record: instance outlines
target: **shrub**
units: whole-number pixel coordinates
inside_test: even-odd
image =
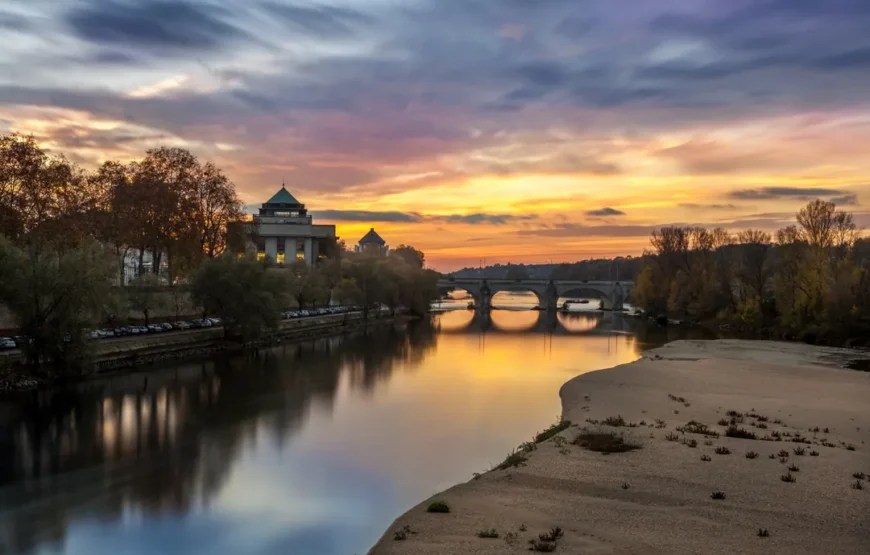
[[[757,439],[756,434],[752,432],[748,431],[743,428],[739,428],[731,424],[726,430],[725,434],[727,438],[728,437],[753,440]]]
[[[716,454],[721,455],[727,455],[731,453],[729,449],[727,447],[723,446],[718,446],[714,451]]]
[[[547,542],[554,542],[563,537],[563,530],[559,527],[555,527],[546,533],[539,535],[539,540]]]
[[[628,425],[621,415],[614,417],[608,417],[601,422],[604,425],[615,427],[624,427]]]
[[[665,440],[675,442],[680,440],[680,435],[672,432],[665,435]]]
[[[723,500],[726,498],[726,494],[724,492],[720,491],[716,491],[711,494],[711,499],[718,500]]]
[[[756,459],[759,455],[758,453],[753,451],[750,451],[745,454],[745,458],[750,459]]]
[[[810,456],[816,457],[819,456],[819,452],[814,450],[813,450],[811,451],[810,452]]]
[[[642,448],[640,444],[627,440],[620,434],[613,432],[596,432],[584,430],[574,439],[573,443],[593,452],[599,452],[605,454],[626,452]]]
[[[799,456],[803,456],[806,452],[805,448],[801,447],[797,447],[793,449],[794,454]]]
[[[525,465],[527,458],[522,450],[515,450],[508,455],[504,461],[495,467],[495,470],[505,470],[509,468]]]
[[[487,530],[479,530],[477,533],[477,537],[482,538],[490,539],[494,539],[499,537],[499,533],[494,529]]]
[[[859,480],[857,480],[851,485],[852,489],[859,490],[863,490],[864,488],[863,482]]]
[[[434,501],[427,507],[427,512],[432,513],[450,513],[450,507],[445,502],[441,501]]]
[[[394,541],[402,541],[407,539],[407,535],[406,534],[403,530],[399,530],[394,533],[394,538],[393,536]]]
[[[861,472],[854,472],[852,476],[857,479],[860,480],[864,480],[866,477],[865,473]]]
[[[549,439],[568,428],[572,423],[568,420],[563,420],[553,424],[548,428],[536,435],[534,439],[534,443],[540,443]]]
[[[757,533],[758,537],[765,538],[769,537],[769,531],[766,529],[759,528]]]
[[[705,454],[706,455],[702,455],[700,459],[705,462],[709,462],[712,460],[709,456]]]
[[[800,469],[796,464],[792,463],[786,468],[791,472],[798,472]]]
[[[553,552],[556,548],[556,543],[543,541],[539,540],[532,540],[532,550],[539,552]]]
[[[788,483],[792,483],[796,482],[796,479],[792,474],[788,473],[790,474],[781,475],[781,481]]]

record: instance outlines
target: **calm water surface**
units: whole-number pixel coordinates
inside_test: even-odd
[[[558,390],[566,380],[585,372],[635,360],[643,348],[666,341],[630,318],[607,313],[583,312],[554,316],[544,312],[499,310],[486,317],[464,310],[444,313],[427,322],[268,349],[256,355],[169,366],[142,373],[88,383],[77,389],[0,400],[0,553],[131,554],[261,554],[346,555],[365,553],[398,515],[425,498],[501,461],[508,451],[554,421],[561,411]]]

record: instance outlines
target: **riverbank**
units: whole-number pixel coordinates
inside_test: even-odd
[[[222,351],[234,351],[253,346],[266,346],[285,341],[296,341],[350,332],[367,326],[391,323],[402,316],[364,319],[362,313],[345,313],[282,321],[277,329],[267,334],[254,344],[245,346],[224,340],[224,329],[219,327],[103,340],[96,343],[91,372],[81,377],[81,381],[94,377],[102,377],[108,373],[146,367],[159,362],[188,360],[211,356]],[[40,376],[34,376],[15,363],[17,353],[5,353],[5,362],[0,369],[0,391],[24,391],[52,386],[52,382]]]
[[[528,446],[498,468],[428,499],[395,521],[369,553],[373,555],[466,553],[471,554],[527,553],[530,548],[554,546],[557,553],[736,553],[845,554],[870,552],[870,481],[860,476],[870,475],[870,374],[840,368],[857,354],[853,351],[779,342],[722,340],[718,341],[678,341],[648,352],[634,363],[581,375],[562,386],[563,419],[577,423],[550,439]],[[426,513],[427,506],[438,499],[450,506],[450,514]],[[755,435],[755,439],[724,436],[733,417],[736,429]],[[542,542],[538,536],[558,526],[562,535],[554,542]],[[637,449],[604,455],[588,448],[623,451],[626,444]],[[499,538],[479,538],[477,532],[494,529]],[[587,439],[585,445],[573,443],[579,435]]]

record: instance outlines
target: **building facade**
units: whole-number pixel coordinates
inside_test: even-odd
[[[337,239],[334,225],[314,225],[312,216],[308,215],[305,205],[301,203],[282,185],[281,189],[259,208],[259,214],[253,216],[251,235],[253,245],[256,249],[258,258],[263,259],[268,257],[280,265],[303,261],[310,265],[314,264],[320,256],[322,241],[333,241]]]
[[[369,232],[361,238],[355,248],[355,252],[372,252],[382,254],[387,254],[389,247],[384,239],[376,232],[374,228],[371,228]]]

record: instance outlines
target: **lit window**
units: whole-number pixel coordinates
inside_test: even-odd
[[[265,259],[266,255],[266,253],[264,252],[258,252],[257,255],[257,259],[258,261],[262,261]]]
[[[283,265],[285,262],[285,253],[282,252],[277,254],[277,264]]]
[[[297,261],[304,261],[305,258],[304,253],[305,252],[298,252],[297,251],[296,256]]]

